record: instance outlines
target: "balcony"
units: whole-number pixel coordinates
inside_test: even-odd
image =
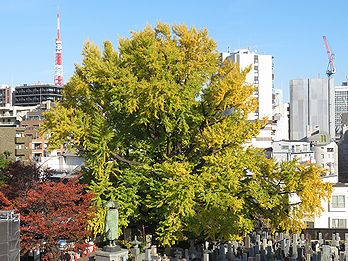
[[[30,139],[29,137],[16,137],[15,142],[17,144],[22,144],[29,143]]]
[[[31,152],[29,149],[15,149],[15,156],[28,156]]]

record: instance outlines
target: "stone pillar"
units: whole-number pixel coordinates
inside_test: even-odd
[[[128,259],[128,250],[126,249],[119,248],[119,250],[117,251],[107,252],[109,251],[97,251],[95,256],[95,260],[98,261],[127,261]]]

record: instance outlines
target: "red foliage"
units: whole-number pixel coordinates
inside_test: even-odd
[[[93,195],[85,192],[85,186],[78,183],[77,179],[68,181],[68,183],[48,181],[44,183],[39,183],[28,190],[25,196],[15,199],[15,204],[21,215],[21,244],[22,252],[26,252],[31,249],[44,246],[47,253],[55,254],[58,250],[57,245],[58,240],[63,239],[69,242],[73,242],[76,246],[83,241],[86,237],[90,236],[90,231],[87,230],[87,222],[91,217],[93,210],[91,207],[91,200]]]
[[[5,195],[0,191],[0,210],[10,210],[14,208],[11,202],[12,201],[9,201]]]
[[[48,176],[52,175],[53,171],[48,169],[42,170],[37,166],[34,163],[30,164],[24,164],[23,162],[18,161],[14,162],[11,162],[5,169],[1,170],[1,174],[5,179],[5,184],[1,188],[1,190],[4,194],[9,200],[15,199],[16,197],[20,197],[26,194],[27,190],[35,186],[38,182],[42,182],[46,181]]]

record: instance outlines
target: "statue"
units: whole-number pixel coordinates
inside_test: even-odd
[[[116,245],[116,241],[118,238],[118,209],[119,205],[117,201],[109,200],[108,202],[104,204],[104,207],[108,208],[106,213],[105,222],[105,227],[104,231],[106,236],[106,238],[109,242],[109,246],[111,247],[115,247]]]
[[[119,203],[116,201],[110,200],[103,205],[106,209],[106,213],[104,227],[105,227],[104,231],[106,236],[106,239],[108,244],[100,250],[96,251],[94,260],[99,261],[128,261],[128,249],[124,249],[120,246],[115,244],[119,236],[118,231],[118,211]]]

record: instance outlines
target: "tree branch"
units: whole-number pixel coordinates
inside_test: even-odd
[[[119,155],[120,154],[113,153],[113,156],[118,160],[127,164],[131,166],[139,166],[143,165],[143,163],[135,161],[132,161],[125,158]]]

